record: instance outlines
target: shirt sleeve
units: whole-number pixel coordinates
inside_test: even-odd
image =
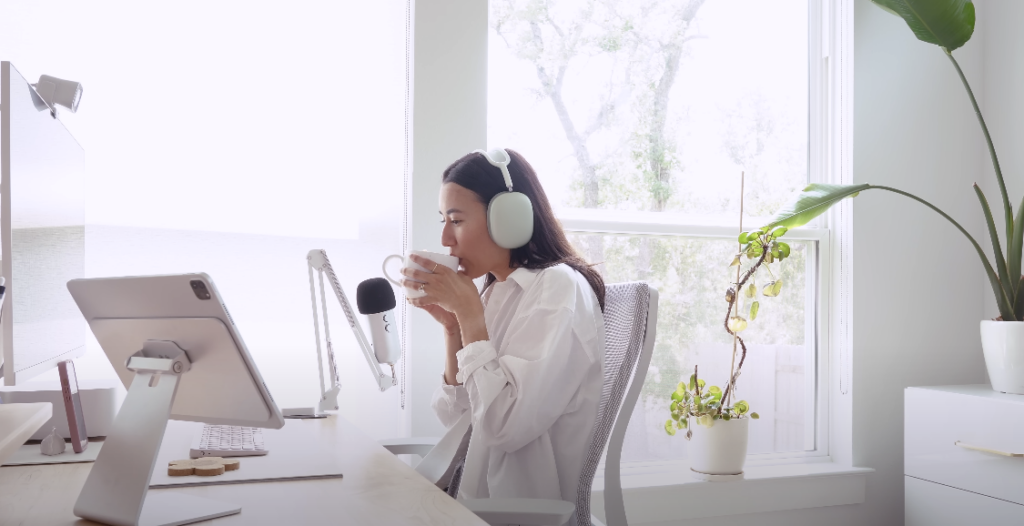
[[[440,422],[448,429],[471,407],[466,389],[463,385],[447,385],[442,372],[441,377],[441,385],[435,390],[431,405]]]
[[[500,358],[492,342],[488,340],[471,343],[457,353],[459,368],[457,379],[463,384],[469,399],[474,429],[484,445],[511,453],[535,440],[549,429],[562,414],[566,413],[593,361],[578,342],[574,342],[573,320],[574,314],[570,308],[536,308],[514,321],[510,326],[503,341]]]

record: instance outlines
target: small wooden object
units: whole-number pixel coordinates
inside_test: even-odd
[[[168,476],[186,476],[190,475],[205,476],[214,476],[221,475],[226,471],[231,471],[239,469],[240,465],[240,461],[235,459],[225,459],[221,457],[203,457],[205,458],[180,460],[170,461],[168,468]]]

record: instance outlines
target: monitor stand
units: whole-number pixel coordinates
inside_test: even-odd
[[[150,482],[181,376],[190,370],[191,362],[185,352],[175,342],[162,340],[147,340],[142,349],[129,358],[127,368],[136,373],[126,397],[74,507],[74,514],[79,517],[114,526],[175,526],[240,513],[242,507],[208,499],[160,491],[148,495]]]

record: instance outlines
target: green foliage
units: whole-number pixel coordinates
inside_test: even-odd
[[[981,259],[994,294],[1001,318],[1008,321],[1024,320],[1024,286],[1024,278],[1021,274],[1021,261],[1024,248],[1024,201],[1022,201],[1015,219],[994,145],[970,85],[951,52],[966,43],[972,36],[975,24],[975,9],[971,0],[872,0],[879,6],[903,18],[919,40],[937,45],[943,50],[958,74],[974,109],[987,144],[1002,199],[1005,220],[1006,252],[1003,252],[995,222],[986,198],[976,184],[974,188],[980,203],[992,243],[995,262],[994,267],[976,240],[958,223],[938,208],[912,194],[887,187],[874,187],[894,192],[914,199],[931,208],[957,227],[972,244]]]
[[[699,237],[674,237],[569,233],[570,241],[581,251],[595,244],[603,248],[604,264],[599,267],[606,282],[619,282],[639,279],[638,268],[647,270],[645,278],[659,289],[662,300],[659,306],[657,337],[650,370],[642,391],[644,403],[652,410],[661,411],[664,393],[675,390],[680,380],[688,380],[694,366],[707,357],[699,350],[709,345],[721,348],[731,344],[732,338],[722,329],[723,281],[735,278],[735,268],[728,269],[723,263],[736,253],[735,237],[727,240]],[[800,294],[784,294],[771,302],[771,307],[760,310],[757,319],[743,334],[765,345],[804,346],[806,316],[804,296]],[[810,242],[792,241],[792,254],[784,266],[772,265],[776,277],[785,279],[787,288],[803,291],[806,286],[806,258],[813,248]],[[661,418],[648,425],[660,433]],[[728,369],[714,372],[724,376]],[[725,368],[729,365],[725,356]]]
[[[703,379],[698,378],[696,366],[688,382],[680,382],[670,396],[670,410],[671,418],[665,422],[664,427],[667,434],[674,436],[677,430],[687,429],[686,438],[691,438],[692,432],[688,429],[690,419],[695,417],[698,424],[711,427],[717,419],[726,421],[748,417],[755,419],[759,418],[756,412],[748,414],[750,408],[748,402],[741,400],[730,406],[723,404],[723,391],[720,387],[712,385],[707,387]]]
[[[777,212],[765,227],[769,229],[780,226],[791,229],[806,225],[812,220],[825,212],[832,206],[847,197],[856,197],[861,191],[871,188],[870,184],[850,185],[840,185],[813,183],[803,189],[792,201]]]
[[[918,39],[924,42],[934,44],[950,52],[964,45],[972,36],[975,25],[975,9],[971,0],[874,0],[872,1],[884,9],[903,18]]]
[[[975,184],[975,190],[988,226],[997,265],[993,267],[982,248],[969,232],[950,216],[930,203],[910,193],[889,187],[866,184],[854,185],[824,185],[812,184],[796,195],[791,202],[778,212],[764,229],[769,229],[781,224],[791,228],[803,225],[826,211],[832,206],[847,197],[854,197],[862,191],[876,189],[893,192],[918,201],[939,214],[956,227],[972,244],[982,263],[993,290],[1001,318],[1008,321],[1024,320],[1024,307],[1018,308],[1024,302],[1021,298],[1024,292],[1016,276],[1021,276],[1020,271],[1024,233],[1024,201],[1018,211],[1017,219],[1010,226],[1008,255],[1004,256],[990,209],[984,195]],[[767,286],[764,295],[770,295]]]

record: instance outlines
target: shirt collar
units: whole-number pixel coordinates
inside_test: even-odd
[[[518,284],[526,293],[529,289],[536,280],[537,276],[541,269],[528,269],[523,267],[519,267],[510,274],[506,280],[512,280]]]

